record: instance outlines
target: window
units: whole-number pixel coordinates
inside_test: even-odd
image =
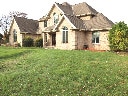
[[[67,27],[63,27],[62,36],[62,42],[64,43],[68,43],[68,28]]]
[[[59,18],[58,14],[55,13],[53,14],[54,18],[54,25],[58,23],[59,19]]]
[[[44,23],[44,27],[47,27],[47,21],[45,19]]]
[[[14,38],[14,42],[18,41],[17,40],[17,33],[15,29],[14,28],[13,34]]]
[[[92,43],[96,43],[94,44],[99,43],[99,39],[100,33],[98,32],[93,32],[92,35]]]

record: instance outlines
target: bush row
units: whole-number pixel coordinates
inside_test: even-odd
[[[34,41],[35,40],[30,37],[25,37],[23,40],[23,47],[35,47],[33,46],[38,47],[43,47],[43,39],[41,38],[39,38]]]

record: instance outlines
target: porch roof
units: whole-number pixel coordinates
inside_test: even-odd
[[[53,26],[46,27],[43,32],[43,33],[47,32],[45,33],[49,32],[47,33],[54,32],[53,30],[55,27],[55,25],[51,25]]]

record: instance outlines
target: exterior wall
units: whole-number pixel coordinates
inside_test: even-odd
[[[16,30],[17,34],[17,42],[15,43],[19,43],[22,47],[22,41],[24,37],[30,37],[34,39],[39,38],[41,38],[41,35],[39,34],[22,34],[21,35],[20,30],[15,20],[14,21],[10,30],[9,42],[11,46],[12,45],[13,46],[15,42],[14,41],[14,33],[13,35],[14,28]]]
[[[82,49],[83,47],[83,45],[88,45],[88,49],[91,50],[110,50],[109,46],[108,35],[109,32],[107,31],[100,31],[100,38],[98,39],[100,39],[98,44],[96,44],[92,43],[92,32],[77,32],[77,37],[78,35],[77,39],[78,37],[77,41],[78,49]]]
[[[107,31],[100,31],[100,33],[99,44],[90,44],[91,47],[89,48],[91,49],[94,50],[92,49],[97,50],[110,50],[109,46],[108,35],[109,32]]]
[[[42,31],[43,29],[44,31],[44,22],[42,21],[40,22],[39,23],[39,32],[41,35]]]
[[[59,28],[59,32],[56,32],[56,48],[59,49],[64,49],[69,50],[76,49],[75,42],[75,31],[70,30],[71,28],[71,24],[64,19],[60,25]],[[62,43],[62,32],[63,30],[62,29],[65,25],[68,29],[68,43]]]
[[[62,17],[61,13],[62,14],[60,10],[55,6],[54,5],[52,12],[50,14],[50,19],[48,19],[47,26],[51,26],[54,25],[54,18],[53,14],[55,13],[58,14],[59,18],[59,19],[58,23],[61,19]]]
[[[86,46],[88,41],[86,41],[86,36],[85,32],[81,31],[77,31],[76,34],[77,47],[77,49],[81,49],[79,50],[83,49],[83,47],[86,43]]]
[[[81,17],[80,18],[80,19],[85,20],[89,20],[93,17],[89,16],[83,16]]]
[[[68,21],[68,20],[63,19],[61,22],[61,23],[58,27],[59,32],[56,32],[56,44],[56,49],[63,49],[67,50],[78,49],[84,49],[84,45],[88,45],[88,49],[93,50],[109,50],[109,46],[107,45],[109,45],[108,38],[108,31],[100,31],[100,36],[99,40],[100,38],[99,42],[101,43],[97,44],[93,44],[92,41],[92,32],[86,32],[82,31],[70,30],[72,29],[71,25]],[[59,23],[62,17],[61,14],[62,14],[60,10],[55,6],[54,6],[49,16],[50,17],[47,22],[47,25],[48,27],[54,25],[54,19],[53,14],[55,13],[59,15]],[[62,29],[65,25],[68,29],[68,43],[62,43],[62,31],[63,31]],[[47,42],[46,46],[52,46],[52,34],[55,34],[55,33],[42,33],[43,39],[43,43],[45,43],[44,39],[45,40],[44,34],[47,34]],[[81,17],[80,18],[80,19],[85,20],[89,20],[93,17],[89,16],[83,16]],[[39,27],[43,29],[40,30],[44,30],[44,22],[39,22]]]
[[[20,30],[15,20],[14,19],[14,23],[13,23],[11,28],[10,31],[9,41],[10,45],[14,45],[14,37],[13,33],[14,29],[16,30],[17,34],[17,43],[21,43],[19,44],[22,45],[22,34],[20,34]]]

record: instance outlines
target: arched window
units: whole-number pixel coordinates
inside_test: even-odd
[[[54,25],[58,23],[59,19],[59,15],[55,13],[53,14],[54,20]]]
[[[67,27],[63,27],[62,34],[62,42],[64,43],[68,43],[68,28]]]
[[[17,31],[14,29],[13,33],[14,41],[15,43],[17,40]]]

